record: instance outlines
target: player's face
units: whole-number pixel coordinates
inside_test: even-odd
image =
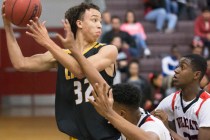
[[[84,16],[81,24],[82,32],[86,40],[87,39],[89,41],[93,41],[93,42],[97,40],[101,34],[102,31],[101,30],[102,27],[101,22],[101,14],[98,10],[92,9],[88,9],[90,10],[86,10],[86,13],[85,11]]]
[[[174,85],[177,87],[182,88],[183,88],[191,84],[194,80],[195,73],[194,72],[191,65],[191,60],[188,59],[184,57],[183,56],[180,60],[179,65],[175,70],[175,74],[173,78]]]

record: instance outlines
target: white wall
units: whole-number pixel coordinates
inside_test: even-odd
[[[41,0],[42,6],[42,8],[41,21],[46,20],[47,22],[47,26],[50,27],[57,27],[62,26],[61,21],[64,17],[64,15],[65,11],[71,7],[76,5],[79,4],[85,0]],[[0,27],[3,27],[3,24],[1,19],[0,22]],[[0,0],[2,5],[2,1],[4,0]]]

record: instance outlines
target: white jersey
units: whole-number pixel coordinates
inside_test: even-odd
[[[210,110],[209,112],[210,106],[210,94],[202,90],[201,90],[197,96],[196,98],[189,102],[185,102],[182,98],[181,91],[178,91],[172,94],[167,97],[158,105],[157,109],[161,109],[165,111],[168,115],[168,120],[171,121],[175,121],[176,128],[177,134],[178,134],[186,139],[184,140],[197,140],[198,138],[198,131],[200,127],[210,127]]]
[[[160,140],[172,140],[172,139],[168,130],[160,120],[153,116],[147,113],[141,108],[139,108],[141,112],[141,116],[139,121],[137,125],[139,127],[145,131],[148,131],[153,132],[158,135]],[[121,135],[121,139],[119,140],[126,140],[126,138],[122,133]]]

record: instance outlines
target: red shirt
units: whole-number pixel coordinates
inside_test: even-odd
[[[195,35],[198,36],[206,38],[206,35],[209,34],[210,34],[210,19],[207,21],[205,21],[202,15],[200,17],[199,15],[196,19],[194,29]]]

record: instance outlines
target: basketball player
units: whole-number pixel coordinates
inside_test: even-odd
[[[144,140],[148,139],[155,140],[170,140],[171,138],[169,132],[162,122],[156,118],[146,113],[143,109],[139,108],[140,102],[140,93],[139,89],[134,86],[128,84],[124,84],[114,85],[112,88],[115,102],[113,106],[113,99],[111,95],[107,96],[107,90],[109,86],[103,78],[96,69],[92,65],[82,54],[78,47],[73,44],[69,43],[67,46],[71,52],[72,56],[77,60],[87,78],[92,85],[96,84],[95,89],[98,95],[97,97],[95,92],[94,96],[96,101],[95,103],[92,98],[89,98],[90,101],[94,106],[98,112],[112,123],[118,130],[122,132],[123,136],[122,136],[121,140],[127,139],[138,140]],[[64,27],[68,34],[72,34],[68,36],[70,42],[74,42],[73,35],[71,32],[70,28],[68,28],[69,24],[70,23],[66,22]],[[112,109],[112,105],[116,111],[116,112]],[[113,51],[117,52],[117,49],[113,50]],[[100,83],[98,84],[95,83]]]
[[[4,25],[7,40],[7,44],[10,58],[14,67],[20,71],[39,72],[48,70],[57,66],[58,71],[56,91],[55,111],[58,128],[63,132],[71,136],[80,140],[115,140],[119,138],[119,132],[101,116],[96,111],[92,105],[88,102],[88,98],[93,98],[91,95],[92,87],[87,79],[84,75],[78,63],[72,56],[70,50],[65,50],[65,52],[51,40],[45,27],[44,23],[34,22],[30,21],[32,25],[27,25],[31,32],[32,33],[26,32],[30,35],[42,46],[48,49],[47,53],[34,55],[30,57],[24,57],[14,35],[11,23],[5,18],[4,9],[4,3],[2,8]],[[114,64],[117,56],[117,52],[115,46],[109,45],[105,46],[96,42],[101,33],[101,16],[99,9],[96,5],[83,3],[79,5],[71,8],[66,12],[65,17],[71,24],[74,39],[74,46],[77,46],[79,50],[87,59],[100,73],[107,83],[111,85],[113,81],[114,73]],[[63,38],[59,36],[63,44],[63,45],[71,43],[67,38]]]
[[[174,132],[170,130],[173,137],[177,137],[186,140],[210,140],[210,110],[209,112],[210,104],[210,94],[200,88],[199,84],[206,71],[207,67],[207,63],[205,59],[200,56],[195,54],[185,56],[180,59],[179,66],[175,70],[175,74],[173,78],[174,84],[175,86],[180,88],[181,90],[174,93],[165,98],[158,106],[156,111],[154,111],[154,115],[162,119],[166,118],[163,113],[163,110],[168,116],[168,121],[175,121],[175,127],[178,135],[176,136]]]

